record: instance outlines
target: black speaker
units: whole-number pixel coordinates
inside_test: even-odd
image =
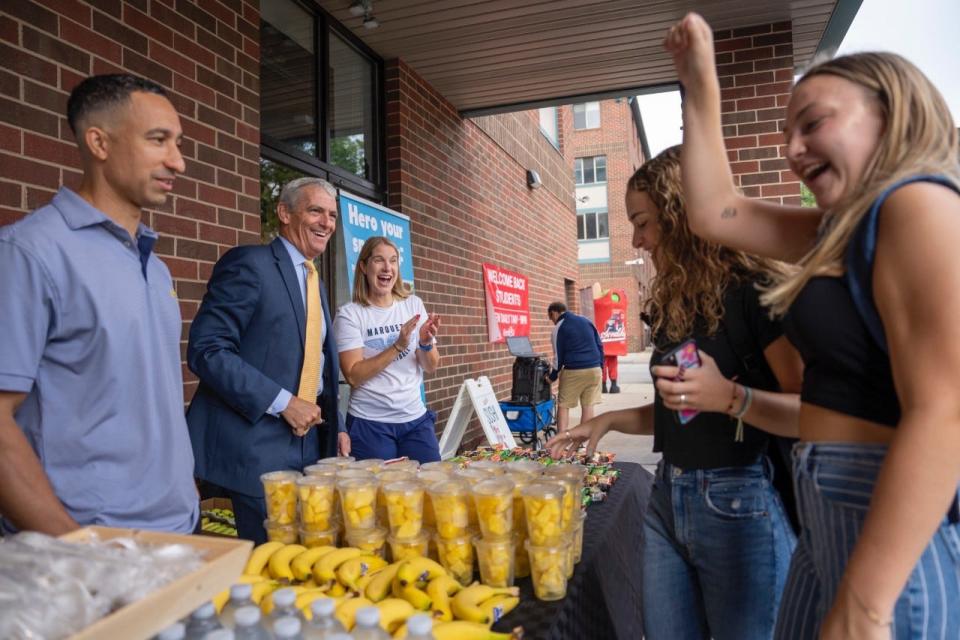
[[[511,398],[511,402],[524,402],[538,403],[551,398],[551,386],[543,379],[550,372],[550,365],[541,358],[529,358],[517,357],[513,366],[513,380]]]

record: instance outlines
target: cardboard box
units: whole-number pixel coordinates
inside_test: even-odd
[[[208,498],[201,501],[200,506],[201,514],[205,511],[210,511],[214,509],[228,509],[233,512],[233,506],[231,500],[228,498],[216,497],[218,498]],[[236,540],[237,535],[229,535],[212,531],[200,530],[200,535],[225,538]]]
[[[102,540],[118,537],[129,537],[148,544],[185,544],[204,552],[205,564],[200,568],[158,589],[146,597],[111,614],[72,636],[70,640],[101,640],[106,639],[147,640],[165,628],[188,614],[220,592],[230,587],[241,574],[250,555],[252,545],[251,541],[213,537],[175,534],[95,526],[91,526],[63,535],[61,539],[82,543],[95,534]]]

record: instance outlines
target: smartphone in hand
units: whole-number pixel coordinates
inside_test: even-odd
[[[699,368],[701,364],[695,340],[691,338],[683,342],[674,349],[664,356],[662,362],[685,369],[690,369]],[[696,409],[681,409],[676,412],[678,421],[682,424],[686,424],[696,416],[700,411]]]

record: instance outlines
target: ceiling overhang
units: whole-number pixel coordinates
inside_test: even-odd
[[[399,58],[412,68],[466,116],[574,102],[587,98],[634,95],[677,82],[670,58],[663,49],[662,40],[668,28],[690,10],[700,12],[716,31],[786,21],[792,22],[794,59],[797,68],[807,64],[818,51],[835,51],[860,6],[861,0],[528,0],[373,0],[372,10],[380,25],[377,29],[365,29],[360,18],[348,11],[352,0],[316,0],[320,6],[386,60]]]

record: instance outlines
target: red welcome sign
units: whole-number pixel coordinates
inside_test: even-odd
[[[482,263],[483,274],[486,296],[486,307],[488,327],[488,337],[490,342],[504,342],[506,337],[521,336],[528,336],[530,332],[528,281],[527,277],[521,274],[500,268],[492,264]]]

